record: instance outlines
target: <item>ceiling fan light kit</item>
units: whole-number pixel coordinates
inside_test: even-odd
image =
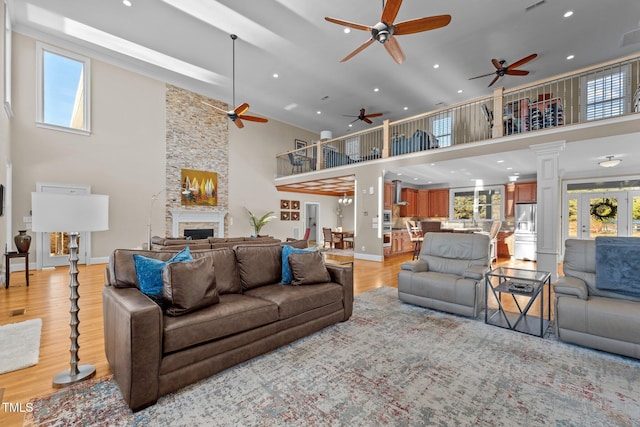
[[[244,126],[242,120],[264,123],[268,122],[268,119],[244,114],[249,110],[250,107],[248,103],[243,103],[239,105],[232,110],[226,111],[218,107],[203,101],[204,104],[222,113],[226,114],[233,123],[239,128],[243,128]],[[230,34],[230,38],[232,39],[232,105],[236,105],[235,102],[235,40],[239,37],[234,34]]]
[[[395,24],[394,22],[403,0],[387,0],[384,6],[381,17],[379,22],[373,26],[369,26],[329,17],[325,17],[326,21],[346,27],[371,32],[371,37],[361,45],[341,60],[341,62],[347,61],[370,45],[376,40],[381,43],[396,63],[400,64],[405,61],[405,56],[395,36],[399,35],[412,34],[431,30],[443,27],[449,24],[451,20],[451,15],[443,15],[421,18],[405,21]]]

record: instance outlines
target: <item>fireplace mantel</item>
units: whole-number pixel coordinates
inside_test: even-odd
[[[215,235],[215,237],[224,237],[224,219],[227,213],[226,211],[201,211],[181,209],[171,209],[170,212],[172,219],[172,226],[171,237],[178,237],[180,223],[195,222],[208,222],[217,224]]]

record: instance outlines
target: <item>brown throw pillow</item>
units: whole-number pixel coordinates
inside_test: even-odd
[[[162,271],[163,281],[163,296],[165,303],[166,313],[172,316],[178,316],[219,302],[219,295],[216,286],[213,258],[205,257],[193,261],[168,264]]]
[[[289,262],[292,273],[292,285],[308,285],[320,283],[325,283],[330,281],[330,275],[325,266],[323,259],[322,254],[316,251],[317,252],[295,253],[289,255]]]

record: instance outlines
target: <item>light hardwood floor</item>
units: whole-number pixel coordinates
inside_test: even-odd
[[[39,360],[38,364],[32,367],[0,375],[0,393],[3,402],[24,404],[32,398],[49,394],[55,391],[52,387],[52,378],[58,373],[69,369],[69,280],[68,267],[59,267],[54,270],[36,270],[30,272],[30,287],[25,287],[25,275],[22,270],[11,274],[10,289],[0,288],[0,325],[38,318],[43,319]],[[104,264],[78,267],[80,323],[79,349],[80,364],[93,364],[96,368],[96,377],[107,376],[110,372],[104,351],[101,292],[104,282]],[[388,258],[383,263],[371,261],[354,260],[354,286],[356,295],[385,285],[397,287],[397,274],[402,263],[411,259],[411,253]],[[4,404],[0,408],[0,426],[22,425],[24,413],[7,411]],[[531,263],[504,260],[500,260],[500,264],[531,269]],[[329,256],[329,262],[349,262],[352,258]],[[25,309],[24,314],[12,316],[11,312]]]

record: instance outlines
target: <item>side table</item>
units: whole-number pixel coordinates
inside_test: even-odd
[[[24,253],[14,252],[8,252],[4,254],[5,258],[5,287],[9,289],[10,281],[10,260],[14,258],[25,258],[25,272],[26,286],[29,286],[29,252]]]
[[[528,334],[543,337],[551,321],[550,298],[550,272],[520,269],[505,267],[499,267],[485,274],[485,323]],[[513,313],[506,311],[500,298],[503,293],[511,296],[515,305],[519,313]],[[537,298],[540,307],[538,316],[529,314],[529,310]],[[494,297],[498,306],[496,310],[488,306],[490,293]],[[515,296],[527,297],[528,301],[523,308],[519,303]],[[547,297],[545,302],[545,286],[547,290]],[[547,312],[545,319],[545,303]]]

